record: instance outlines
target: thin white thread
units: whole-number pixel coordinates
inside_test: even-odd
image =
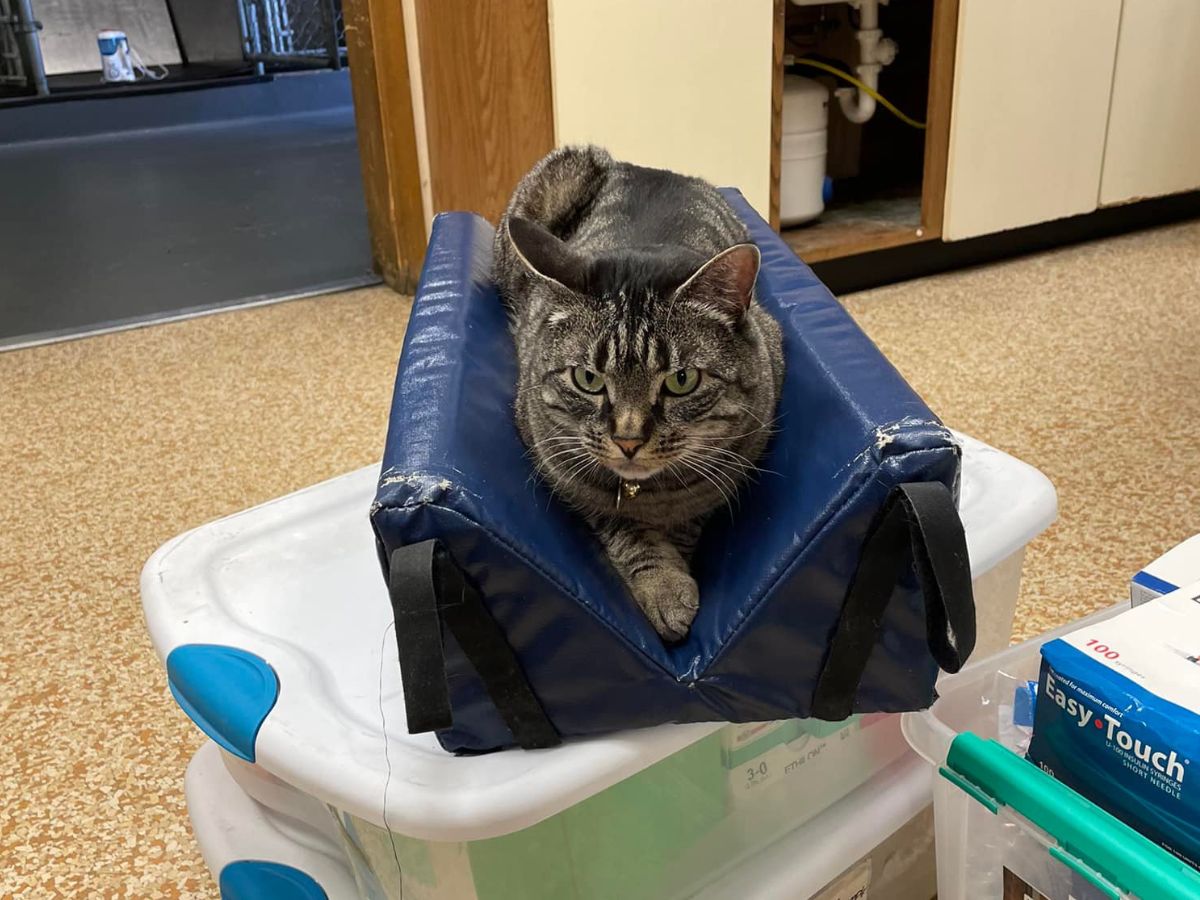
[[[393,620],[384,630],[380,650],[380,662],[378,682],[378,700],[381,723],[386,772],[383,796],[382,819],[389,838],[389,844],[391,848],[396,867],[401,900],[404,892],[403,885],[403,871],[399,860],[392,830],[388,818],[388,796],[392,775],[387,730],[386,716],[383,699],[383,675],[386,656],[385,652],[388,632],[396,627]]]
[[[156,81],[165,79],[170,71],[164,66],[160,64],[155,64],[160,72],[152,72],[149,67],[145,64],[136,49],[126,39],[126,45],[130,60],[136,70],[139,70],[143,76],[151,80]]]

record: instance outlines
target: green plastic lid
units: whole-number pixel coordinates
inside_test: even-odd
[[[1050,849],[1051,855],[1080,874],[1115,900],[1124,892],[1145,900],[1181,900],[1200,897],[1200,873],[1187,864],[1032,764],[995,741],[984,740],[968,731],[955,738],[941,774],[995,813],[1001,805],[1009,807],[1052,837],[1059,846]]]

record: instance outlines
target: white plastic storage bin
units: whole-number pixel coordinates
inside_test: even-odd
[[[816,218],[824,211],[824,183],[826,172],[828,109],[829,92],[820,82],[797,75],[786,75],[784,79],[782,114],[780,203],[780,220],[783,227],[798,225]]]
[[[836,725],[814,722],[668,726],[570,742],[551,750],[454,757],[441,750],[431,735],[407,735],[393,624],[366,514],[378,474],[373,466],[181,535],[156,552],[143,571],[142,594],[148,627],[180,703],[217,744],[201,749],[187,775],[189,807],[201,849],[219,879],[240,878],[239,897],[290,897],[278,885],[310,881],[334,900],[347,896],[351,877],[360,896],[473,900],[667,897],[736,895],[832,900],[865,876],[878,886],[912,880],[933,889],[928,833],[929,771],[904,743],[897,716],[871,716]],[[965,437],[961,503],[980,613],[980,653],[1008,644],[1025,545],[1054,519],[1054,489],[1036,469]],[[904,898],[879,887],[871,896]],[[250,893],[257,877],[270,887]]]
[[[206,865],[219,881],[223,900],[274,900],[321,900],[321,892],[331,900],[360,896],[352,869],[337,832],[336,821],[319,801],[284,786],[292,801],[286,812],[258,802],[231,776],[226,764],[238,762],[210,740],[194,756],[185,773],[185,790],[192,827]]]
[[[930,774],[925,762],[910,752],[812,820],[798,828],[694,895],[695,900],[806,900],[931,900],[936,884]]]
[[[1041,644],[1096,620],[1110,617],[1129,607],[1123,603],[974,663],[938,682],[939,698],[930,710],[903,715],[903,730],[908,743],[932,766],[939,900],[1109,900],[1140,897],[1146,900],[1200,898],[1200,875],[1023,759],[1029,732],[1012,724],[1016,693],[1039,679]],[[1144,885],[1136,894],[1129,884]]]

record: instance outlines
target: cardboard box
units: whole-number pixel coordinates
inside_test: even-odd
[[[1089,800],[1196,867],[1200,862],[1200,772],[1191,771],[1200,761],[1200,587],[1198,583],[1108,619],[1093,623],[1044,645],[1033,735],[1027,755],[1032,761]]]
[[[1173,548],[1146,566],[1132,577],[1130,588],[1131,604],[1135,607],[1152,599],[1172,592],[1183,586],[1200,580],[1200,535],[1196,535]]]

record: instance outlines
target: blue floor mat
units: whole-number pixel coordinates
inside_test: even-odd
[[[170,114],[129,115],[105,99],[49,104],[35,114],[51,123],[42,131],[0,134],[0,193],[7,213],[0,220],[0,345],[256,300],[371,283],[374,279],[349,88],[319,91],[315,112],[297,112],[298,101],[264,102],[261,95],[297,89],[282,78],[275,84],[220,88],[204,92],[203,109],[176,93],[161,103],[192,103],[197,110],[191,122],[174,123]],[[94,120],[109,108],[120,129],[101,131]],[[79,116],[81,134],[71,136],[61,117]],[[8,118],[32,110],[6,110]],[[344,80],[345,72],[320,76]]]

